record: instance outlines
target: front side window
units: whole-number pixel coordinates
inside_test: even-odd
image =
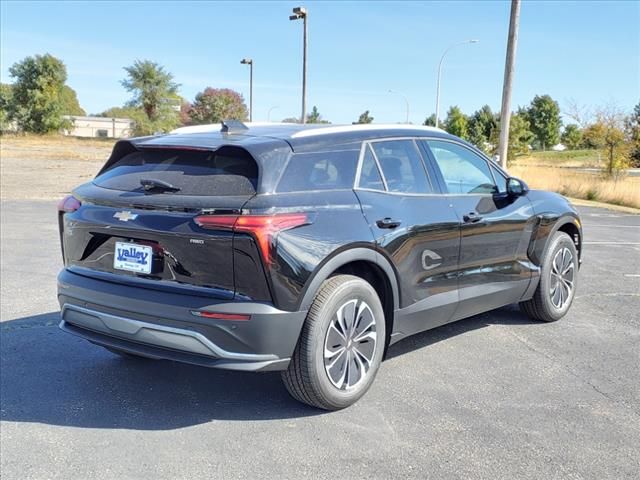
[[[492,165],[491,164],[491,169],[495,180],[496,182],[497,188],[500,193],[506,193],[507,191],[507,178],[498,169]]]
[[[298,192],[318,190],[347,189],[353,188],[359,153],[356,149],[342,151],[307,153],[300,153],[292,155],[283,174],[278,186],[277,191],[282,193],[287,192]]]
[[[488,165],[484,159],[470,150],[454,143],[432,140],[428,140],[427,143],[441,172],[449,192],[455,194],[492,194],[498,191]]]
[[[392,192],[411,193],[433,193],[423,164],[421,156],[415,143],[413,140],[390,140],[386,141],[375,142],[371,144],[379,163],[387,185],[388,191]]]

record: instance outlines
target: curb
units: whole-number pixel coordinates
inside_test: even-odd
[[[602,208],[610,210],[615,211],[640,215],[640,209],[624,206],[581,199],[570,197],[566,197],[573,205],[580,206],[586,206],[593,207]]]

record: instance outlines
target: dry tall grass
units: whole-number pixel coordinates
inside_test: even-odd
[[[640,209],[640,177],[623,176],[617,179],[608,178],[598,174],[571,171],[565,168],[561,168],[515,165],[508,170],[510,174],[526,181],[531,188],[555,191],[566,196],[632,207]]]
[[[53,135],[0,135],[0,157],[31,160],[37,159],[78,160],[107,160],[115,142],[114,139],[68,137],[57,134]]]

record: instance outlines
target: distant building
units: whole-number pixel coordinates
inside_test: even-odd
[[[134,121],[130,119],[87,116],[79,116],[65,115],[64,117],[72,122],[72,128],[64,131],[64,134],[69,136],[86,137],[115,138],[126,138],[131,136],[134,125]]]

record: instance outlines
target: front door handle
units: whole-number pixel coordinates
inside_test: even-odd
[[[376,224],[379,228],[384,229],[392,229],[396,228],[401,224],[401,220],[395,220],[389,217],[385,217],[387,218],[380,219],[376,221]]]
[[[477,213],[475,212],[471,212],[463,216],[463,221],[466,223],[477,223],[484,218]]]

